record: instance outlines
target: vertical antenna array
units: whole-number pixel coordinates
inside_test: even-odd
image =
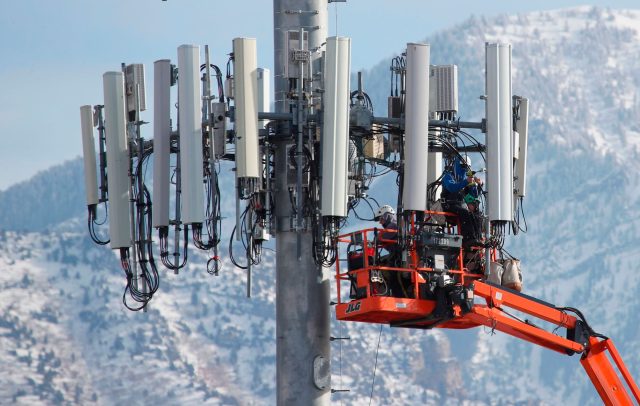
[[[513,218],[513,129],[511,78],[511,45],[500,43],[486,43],[486,110],[487,150],[487,168],[488,215],[490,221],[511,222]]]
[[[181,45],[178,49],[178,125],[180,137],[179,145],[181,169],[181,191],[182,207],[181,218],[184,224],[202,223],[204,219],[203,166],[202,135],[201,101],[199,68],[200,64],[199,46],[193,45]]]
[[[528,103],[529,99],[516,96],[515,98],[517,108],[514,105],[516,121],[515,122],[514,134],[517,141],[517,149],[514,147],[514,155],[516,159],[516,163],[514,171],[514,188],[516,197],[520,198],[526,196],[526,166],[527,158],[528,136],[528,118],[529,112]]]
[[[321,212],[323,217],[347,217],[347,188],[349,125],[350,43],[350,38],[331,37],[327,39],[325,62],[325,75],[324,112],[322,146],[322,165]]]
[[[260,175],[258,167],[258,83],[257,51],[256,40],[252,38],[235,38],[233,42],[234,68],[234,87],[236,147],[236,154],[237,176],[242,181],[256,180]]]
[[[93,113],[91,105],[85,105],[80,108],[82,138],[84,162],[86,198],[88,207],[95,206],[98,204],[97,167],[95,153],[95,143],[93,135],[93,129],[94,125],[93,120]]]
[[[409,43],[407,47],[407,69],[405,125],[403,188],[403,210],[423,211],[427,209],[426,203],[428,174],[427,155],[428,151],[429,101],[429,74],[430,46],[426,44],[419,44]]]
[[[170,93],[172,69],[170,61],[165,59],[154,62],[154,126],[153,149],[154,153],[153,170],[153,198],[154,206],[152,224],[154,228],[169,227],[170,195],[170,143],[171,129],[170,106]]]
[[[110,246],[114,249],[131,247],[132,238],[130,234],[131,220],[129,211],[130,207],[129,180],[128,174],[129,164],[129,153],[125,117],[124,80],[122,72],[106,72],[103,76],[106,136],[107,156],[107,173],[109,204],[109,220]]]

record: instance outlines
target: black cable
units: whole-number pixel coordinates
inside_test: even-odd
[[[221,239],[221,219],[220,192],[218,180],[218,171],[214,168],[213,172],[208,171],[205,182],[206,188],[206,196],[207,204],[205,212],[205,220],[204,224],[194,224],[192,228],[192,235],[194,244],[198,249],[205,250],[209,250],[218,245]],[[208,237],[206,242],[203,241],[202,232],[203,228],[205,229]]]
[[[519,200],[516,200],[516,207],[514,215],[514,220],[513,231],[515,235],[520,231],[524,233],[528,232],[528,227],[524,211],[523,204],[524,197],[521,196]],[[521,217],[524,225],[521,227],[520,221]]]
[[[257,211],[257,204],[258,194],[254,193],[242,214],[240,218],[240,230],[237,230],[237,225],[233,228],[229,242],[229,255],[232,262],[235,266],[241,269],[247,269],[250,265],[258,265],[261,261],[262,241],[254,238],[258,226],[265,221],[263,214]],[[235,258],[233,251],[233,240],[236,232],[240,232],[240,239],[245,251],[247,261],[247,265],[240,264]]]
[[[391,92],[390,96],[398,96],[398,82],[403,74],[404,75],[406,65],[406,61],[404,56],[397,56],[392,58],[390,70],[391,70]],[[395,79],[395,89],[394,86],[394,77]]]
[[[502,256],[502,254],[506,254],[509,259],[516,259],[510,252],[505,249],[507,248],[501,248],[500,252]]]
[[[218,88],[218,99],[222,102],[224,102],[224,87],[222,81],[222,73],[219,67],[213,64],[210,64],[210,67],[214,69]],[[206,63],[200,65],[200,72],[202,72],[206,70]]]
[[[229,53],[229,58],[226,65],[226,78],[229,79],[232,77],[232,72],[231,65],[232,65],[234,61],[234,57],[233,53]],[[228,94],[227,97],[227,104],[229,104],[231,100],[231,99]]]
[[[217,253],[209,259],[206,264],[206,268],[208,273],[212,275],[218,275],[220,270],[221,270],[222,265],[221,261]]]
[[[135,301],[143,303],[143,308],[151,299],[159,287],[159,274],[155,263],[152,245],[152,206],[150,193],[144,182],[143,170],[146,174],[147,164],[147,160],[153,150],[149,148],[143,151],[143,155],[139,159],[135,168],[133,183],[133,197],[135,202],[136,214],[136,220],[135,224],[137,232],[138,238],[135,242],[137,250],[138,262],[141,271],[140,275],[131,275],[132,277],[128,287],[129,294]],[[139,284],[143,284],[141,290]],[[142,186],[142,190],[138,189]]]
[[[127,282],[124,291],[122,300],[125,307],[132,311],[138,311],[143,309],[147,305],[150,298],[139,294],[141,293],[134,284],[135,280],[137,284],[138,277],[134,276],[131,267],[131,260],[129,254],[129,248],[121,248],[120,251],[121,263],[122,267],[125,272]],[[132,306],[127,301],[127,293],[136,302],[141,304],[138,306]]]
[[[303,146],[302,155],[302,169],[304,173],[308,173],[310,171],[312,159],[311,151],[305,146]],[[289,164],[292,168],[297,170],[297,158],[298,154],[297,149],[297,144],[293,144],[291,148],[290,148],[288,152],[289,160]]]
[[[380,346],[381,337],[383,325],[382,323],[380,326],[379,336],[376,350],[374,367],[372,381],[370,397],[369,405],[371,405],[373,394],[375,382],[375,379],[377,368],[378,355]]]
[[[352,199],[349,203],[348,209],[348,213],[353,213],[355,217],[359,220],[364,221],[374,221],[375,219],[375,211],[371,205],[366,199],[356,198],[357,199]],[[359,204],[361,200],[366,200],[364,201],[368,204],[372,211],[372,217],[370,218],[364,218],[360,216],[356,209]]]
[[[374,110],[374,108],[371,100],[369,96],[366,92],[362,91],[362,98],[359,97],[360,92],[356,90],[357,91],[352,91],[350,95],[350,105],[351,107],[355,106],[356,102],[355,103],[353,99],[355,98],[361,102],[362,102],[365,107],[373,114]]]
[[[170,254],[169,253],[168,241],[169,227],[161,227],[158,229],[159,235],[160,247],[161,261],[165,267],[171,270],[178,270],[184,267],[188,260],[188,229],[189,229],[188,225],[184,225],[183,234],[183,246],[182,261],[179,263],[173,263],[169,258]],[[174,252],[173,255],[175,257],[177,253]]]
[[[126,285],[124,290],[122,299],[124,306],[128,309],[132,311],[136,311],[141,310],[144,306],[137,307],[133,307],[128,304],[126,300],[127,293],[133,277],[132,275],[130,259],[129,254],[129,248],[120,248],[120,252],[121,266],[125,273],[126,279]]]
[[[508,316],[522,323],[527,324],[533,327],[535,327],[539,329],[541,329],[540,327],[525,319],[526,320],[521,319],[513,314],[510,313],[505,310],[501,307],[499,306],[495,306],[495,308],[506,314]]]
[[[313,233],[313,257],[316,264],[321,266],[330,267],[334,265],[338,255],[337,242],[341,219],[338,217],[323,217],[319,220],[323,223],[321,227],[316,220],[313,228],[317,231]]]
[[[92,205],[88,206],[88,218],[87,223],[90,236],[93,242],[99,245],[105,245],[110,243],[110,239],[105,240],[101,240],[98,236],[94,226],[99,225],[104,225],[108,218],[108,213],[107,204],[105,201],[105,216],[104,220],[100,222],[96,220],[97,205]]]
[[[597,337],[602,339],[604,340],[608,339],[608,337],[601,334],[595,332],[591,326],[588,323],[585,317],[580,310],[577,309],[572,307],[556,307],[557,310],[565,311],[569,311],[577,315],[579,319],[583,322],[589,335],[593,337]]]

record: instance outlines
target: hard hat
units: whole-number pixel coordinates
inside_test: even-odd
[[[374,219],[378,219],[382,216],[387,213],[394,215],[396,214],[394,209],[389,205],[384,205],[380,207],[379,208],[376,213]]]

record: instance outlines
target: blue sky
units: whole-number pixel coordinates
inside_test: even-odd
[[[272,67],[272,0],[102,0],[22,0],[16,1],[0,0],[0,163],[0,190],[31,177],[37,172],[81,155],[79,105],[102,103],[102,74],[106,71],[119,69],[121,63],[145,63],[150,84],[153,61],[165,58],[176,59],[176,47],[185,43],[211,46],[212,62],[224,67],[234,36],[257,37],[259,49],[259,65]],[[449,1],[405,0],[348,0],[347,3],[333,3],[329,5],[330,34],[352,37],[352,69],[367,68],[401,50],[407,42],[423,40],[427,35],[463,21],[472,15],[508,14],[589,4],[614,8],[639,8],[634,0],[604,1],[539,0],[531,2],[499,0],[486,1],[474,0]],[[150,122],[152,113],[148,112],[142,117]],[[143,135],[149,138],[152,130],[148,127]]]

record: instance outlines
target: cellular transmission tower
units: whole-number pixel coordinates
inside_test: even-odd
[[[209,252],[208,271],[217,275],[221,267],[219,248],[222,233],[221,194],[218,169],[221,161],[235,162],[236,224],[230,238],[243,241],[245,266],[230,256],[234,264],[247,270],[247,294],[251,293],[251,268],[259,263],[262,244],[274,235],[276,243],[277,402],[283,405],[325,405],[330,403],[330,267],[335,267],[337,319],[419,328],[467,328],[484,325],[563,353],[582,353],[582,363],[602,397],[624,403],[640,393],[609,339],[593,332],[580,312],[543,303],[521,293],[520,263],[503,250],[505,235],[523,230],[520,221],[526,184],[528,99],[511,94],[511,45],[502,43],[486,43],[486,117],[477,123],[459,121],[456,65],[430,66],[430,46],[422,43],[407,43],[406,52],[390,62],[391,82],[387,117],[376,117],[360,76],[355,87],[350,82],[350,38],[327,36],[327,0],[274,0],[274,112],[270,112],[271,72],[258,67],[256,39],[235,37],[225,72],[211,61],[208,46],[184,45],[177,48],[177,65],[166,59],[156,60],[153,69],[153,139],[143,138],[141,113],[147,109],[144,65],[124,63],[120,70],[103,74],[104,104],[80,107],[90,234],[95,242],[118,250],[127,280],[122,303],[132,310],[143,310],[159,287],[159,264],[177,273],[187,264],[190,240],[197,249]],[[396,208],[383,208],[378,214],[399,215],[391,229],[370,229],[339,235],[348,215],[367,205],[375,212],[379,205],[366,193],[373,178],[391,172],[397,174]],[[502,307],[513,307],[567,330],[567,339],[509,317]],[[108,207],[109,240],[102,239],[96,230],[99,203]],[[471,155],[486,168],[486,187],[471,169]],[[146,185],[144,167],[153,158],[153,188]],[[171,99],[177,93],[177,123],[172,123]],[[604,359],[609,350],[623,378]],[[94,126],[98,134],[98,152],[96,160]],[[487,305],[475,303],[474,297],[486,299]],[[615,389],[626,385],[631,394]],[[341,255],[348,268],[341,270]]]

